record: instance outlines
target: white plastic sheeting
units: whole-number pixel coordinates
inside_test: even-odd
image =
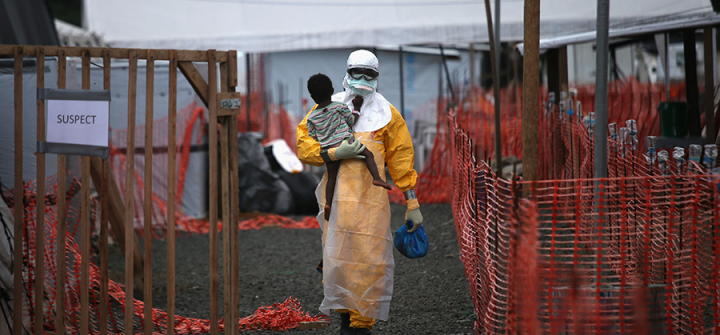
[[[659,33],[680,29],[691,28],[698,28],[717,25],[720,21],[720,15],[712,13],[688,17],[670,18],[664,21],[639,24],[630,26],[626,26],[619,28],[610,28],[608,34],[610,39],[614,39]],[[590,42],[596,39],[596,31],[586,32],[564,35],[551,38],[542,38],[539,42],[541,51],[549,49],[558,48],[566,45]],[[518,49],[523,53],[523,44],[518,44]]]
[[[60,43],[63,46],[72,46],[95,47],[104,47],[108,45],[98,34],[81,28],[57,19],[55,19],[54,22]]]
[[[251,52],[262,52],[366,46],[426,44],[464,44],[470,42],[488,42],[483,1],[457,0],[403,0],[399,1],[359,0],[183,0],[84,0],[85,28],[98,33],[113,47],[235,50]],[[689,16],[713,12],[709,0],[610,0],[610,28],[617,28],[666,20],[670,17]],[[541,4],[541,39],[595,30],[597,0],[543,0]],[[522,41],[523,29],[523,0],[503,0],[501,18],[502,41]]]

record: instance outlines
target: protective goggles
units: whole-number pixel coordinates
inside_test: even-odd
[[[368,81],[376,79],[379,75],[377,71],[371,69],[361,68],[352,68],[347,70],[348,75],[353,79],[359,79],[363,78]]]

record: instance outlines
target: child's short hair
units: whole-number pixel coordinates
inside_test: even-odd
[[[325,75],[320,73],[317,73],[309,78],[307,84],[307,88],[310,94],[312,99],[317,103],[329,100],[332,95],[334,91],[331,80]]]

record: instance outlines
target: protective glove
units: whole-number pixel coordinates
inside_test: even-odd
[[[419,209],[419,205],[416,199],[408,200],[407,209],[405,216],[405,220],[411,220],[414,224],[412,228],[407,231],[411,233],[417,230],[421,226],[423,221],[423,217]]]
[[[351,158],[361,159],[365,159],[365,155],[359,155],[367,148],[359,140],[355,140],[350,144],[348,140],[344,140],[337,148],[333,148],[328,151],[329,156],[334,160],[353,159]]]

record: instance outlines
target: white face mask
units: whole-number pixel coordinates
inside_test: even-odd
[[[348,78],[348,84],[352,91],[357,95],[364,96],[374,92],[376,88],[377,84],[377,80],[368,80],[362,77],[358,79]]]

